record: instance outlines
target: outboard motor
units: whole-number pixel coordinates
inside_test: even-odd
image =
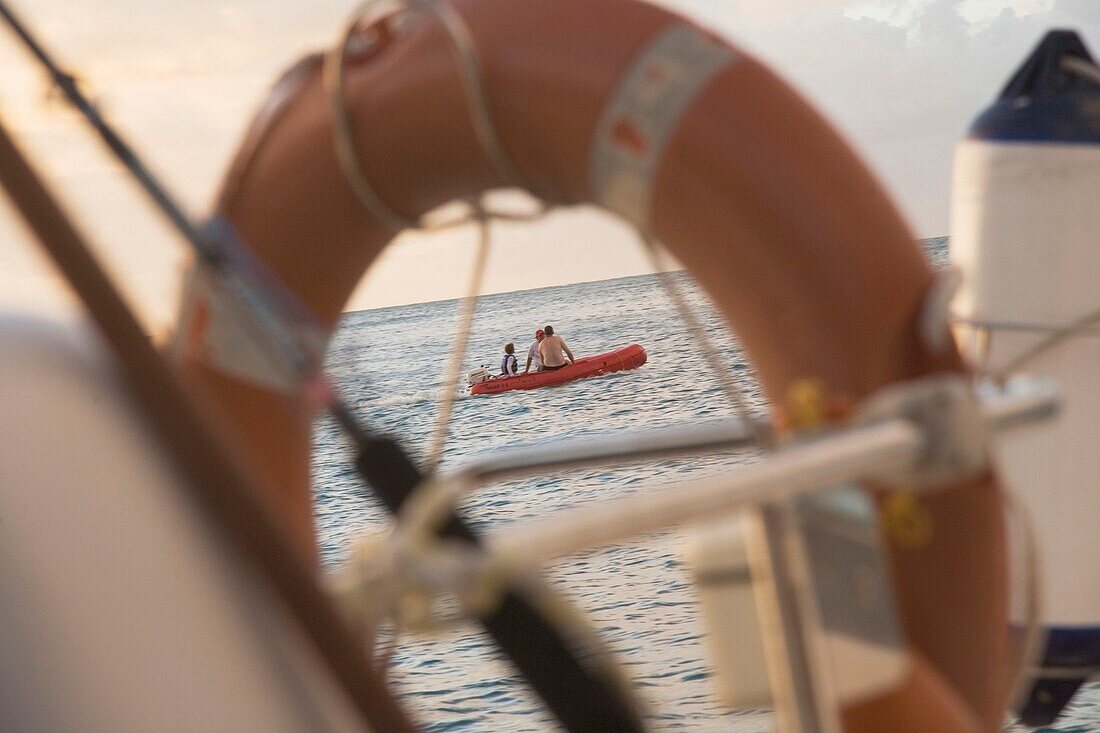
[[[467,376],[467,381],[468,387],[491,379],[491,375],[488,369],[483,365],[470,371]]]
[[[1100,672],[1100,576],[1093,563],[1100,554],[1100,486],[1100,326],[1081,322],[1100,307],[1100,81],[1091,56],[1076,32],[1051,31],[1015,74],[994,103],[978,117],[956,150],[950,245],[952,262],[964,272],[964,284],[955,301],[956,331],[965,352],[979,369],[995,374],[1018,370],[1055,379],[1063,390],[1064,408],[1055,425],[1005,436],[998,448],[1002,476],[1019,494],[1034,520],[1042,555],[1043,614],[1046,642],[1038,670],[1031,670],[1019,711],[1023,722],[1036,726],[1050,724],[1085,680]],[[1074,328],[1061,339],[1050,338],[1073,323]]]

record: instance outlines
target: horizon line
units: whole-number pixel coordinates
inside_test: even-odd
[[[654,271],[652,272],[618,276],[609,278],[599,278],[588,280],[577,280],[572,282],[549,285],[533,288],[510,290],[501,290],[479,293],[477,297],[531,292],[556,287],[567,287],[571,285],[605,282],[638,277],[659,275],[663,273]],[[418,305],[425,305],[461,301],[464,297],[454,297],[431,300],[420,300],[384,305],[368,308],[341,311],[340,317],[350,314],[383,310]],[[948,234],[930,237],[916,238],[917,243],[923,243],[933,240],[950,238]],[[661,271],[668,273],[677,273],[688,272],[687,268],[679,268],[674,270],[667,270]]]

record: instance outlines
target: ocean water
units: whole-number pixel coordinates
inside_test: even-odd
[[[731,415],[732,409],[688,329],[680,320],[655,275],[487,296],[479,302],[463,372],[482,364],[497,372],[505,341],[513,341],[522,367],[535,328],[551,323],[579,357],[636,342],[646,346],[650,360],[642,368],[539,390],[469,398],[458,389],[442,463],[445,469],[503,447],[602,433],[687,424]],[[764,732],[774,727],[768,710],[730,711],[716,700],[695,596],[683,561],[684,531],[668,531],[616,546],[581,553],[550,564],[545,573],[551,584],[583,611],[629,677],[654,730]],[[456,324],[457,302],[444,301],[345,314],[331,347],[328,365],[346,397],[366,423],[395,437],[417,457],[423,457],[435,421],[439,386]],[[430,731],[549,731],[555,724],[475,625],[467,622],[433,638],[402,636],[392,664],[394,686],[419,721]],[[650,491],[668,482],[706,475],[755,459],[752,454],[731,454],[573,471],[487,485],[463,502],[462,515],[481,533],[496,532],[565,509]],[[323,559],[328,567],[339,567],[360,535],[388,530],[387,512],[363,493],[350,467],[350,450],[332,424],[321,423],[316,432],[316,510]],[[723,362],[731,366],[755,413],[762,414],[767,406],[731,333],[684,272],[672,277],[685,290]],[[1100,729],[1100,685],[1093,685],[1055,730],[1066,733]],[[945,257],[945,240],[930,240],[928,254],[938,263]]]

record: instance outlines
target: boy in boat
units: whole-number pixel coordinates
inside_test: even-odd
[[[542,371],[542,361],[539,349],[540,344],[544,337],[544,332],[542,328],[535,331],[535,340],[529,348],[528,356],[524,373],[529,373],[533,363],[536,372]]]
[[[562,338],[554,335],[554,328],[548,324],[544,329],[544,337],[539,344],[539,348],[542,362],[542,371],[548,371],[558,370],[575,361],[574,356]]]
[[[517,375],[518,370],[518,363],[514,353],[515,350],[513,342],[508,342],[504,348],[505,352],[502,359],[501,368],[501,376],[505,377]]]

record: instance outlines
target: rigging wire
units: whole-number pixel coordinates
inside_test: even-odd
[[[1100,308],[1060,326],[1039,328],[1047,334],[1038,342],[1015,357],[991,376],[1002,385],[1006,379],[1024,366],[1068,339],[1100,323]],[[1100,67],[1085,58],[1066,56],[1060,60],[1060,67],[1065,71],[1100,85]]]
[[[636,233],[663,288],[697,343],[701,345],[706,361],[735,410],[736,416],[752,429],[759,447],[768,448],[773,444],[773,438],[764,423],[753,419],[744,391],[737,383],[727,364],[719,359],[715,348],[702,323],[667,268],[667,251],[651,233],[639,227]]]
[[[273,279],[264,280],[262,266],[244,247],[228,221],[222,220],[205,229],[196,226],[137,156],[76,86],[72,76],[63,71],[1,1],[0,11],[47,70],[52,80],[99,134],[102,141],[117,156],[196,253],[199,260],[221,278],[227,290],[238,299],[250,327],[259,331],[258,338],[272,350],[271,358],[285,360],[306,393],[312,396],[318,408],[327,410],[350,439],[358,454],[356,466],[361,476],[394,512],[423,480],[423,475],[394,441],[367,432],[321,371],[321,354],[310,350],[290,317],[316,322],[303,303]],[[641,730],[642,725],[628,695],[615,687],[589,656],[583,660],[575,655],[569,639],[517,593],[508,591],[497,610],[482,619],[487,630],[506,651],[567,730],[588,730],[594,725],[624,730]],[[476,538],[456,519],[448,530],[472,542]],[[517,221],[540,217],[546,208],[532,216],[503,214],[494,218]],[[401,729],[398,724],[383,729]],[[535,644],[522,640],[530,636]]]
[[[444,374],[442,391],[437,403],[437,415],[426,456],[425,471],[429,473],[436,469],[444,451],[455,398],[455,386],[459,378],[490,249],[490,224],[493,219],[515,222],[529,222],[542,219],[553,209],[553,205],[538,199],[535,212],[518,213],[489,210],[483,195],[470,202],[466,213],[454,219],[433,224],[426,223],[423,218],[412,219],[390,206],[371,183],[357,149],[345,88],[346,57],[349,45],[370,14],[382,4],[382,0],[366,0],[353,12],[344,26],[336,45],[324,56],[323,81],[334,122],[333,139],[339,164],[357,200],[366,212],[396,234],[408,230],[431,233],[473,224],[478,229],[478,242],[474,264],[466,294],[461,302],[457,336]],[[396,0],[405,11],[420,10],[430,13],[441,23],[456,61],[471,123],[480,147],[505,187],[525,188],[521,175],[504,148],[491,117],[476,47],[466,24],[449,5],[421,0]]]
[[[1002,485],[1006,513],[1010,521],[1014,521],[1020,536],[1020,557],[1017,561],[1017,571],[1024,594],[1023,623],[1019,654],[1020,662],[1015,681],[1013,697],[1019,702],[1028,692],[1026,685],[1029,680],[1028,673],[1037,667],[1042,656],[1045,639],[1044,629],[1042,625],[1044,582],[1042,570],[1042,555],[1033,513],[1027,506],[1013,486],[1006,483]]]
[[[466,296],[461,300],[458,330],[444,375],[441,394],[437,404],[437,415],[426,459],[426,473],[433,473],[441,460],[447,437],[456,395],[455,390],[461,373],[462,361],[466,355],[469,333],[471,329],[485,271],[491,242],[490,219],[479,201],[474,204],[475,210],[474,219],[478,234],[478,244]]]
[[[479,228],[479,249],[469,291],[463,303],[460,331],[450,363],[429,453],[428,465],[433,469],[437,466],[445,441],[454,399],[454,384],[465,349],[478,294],[489,238],[488,223],[492,218],[529,221],[543,217],[550,204],[532,216],[517,216],[487,212],[479,200],[472,215],[431,227],[416,223],[410,227],[429,231],[465,225],[473,220]],[[771,449],[774,438],[764,425],[752,420],[744,392],[725,363],[720,360],[701,322],[664,265],[663,248],[649,232],[639,228],[636,232],[668,296],[698,343],[702,345],[709,365],[740,417],[753,427],[759,447]],[[334,63],[327,63],[326,72],[335,118],[338,155],[347,177],[362,205],[380,221],[399,222],[400,215],[388,209],[367,181],[354,147],[343,90],[343,59],[346,43],[368,10],[379,3],[371,0],[362,5],[349,23]],[[460,22],[456,27],[440,14],[439,7],[421,0],[410,0],[405,4],[435,12],[447,30],[461,70],[472,121],[480,143],[503,181],[516,185],[519,181],[493,130],[472,42]],[[1027,593],[1026,658],[1034,653],[1039,594],[1033,533],[1019,506],[1013,503],[1015,513],[1024,525],[1024,583]],[[1100,319],[1098,312],[1053,335],[1018,363],[1026,361],[1076,331]],[[394,229],[410,228],[409,222],[403,222]],[[1100,71],[1092,67],[1095,79],[1100,78]],[[423,494],[430,482],[415,493]]]
[[[163,357],[149,341],[133,313],[94,256],[89,245],[17,147],[0,120],[0,179],[17,209],[84,306],[115,360],[138,412],[182,479],[178,488],[222,540],[226,549],[263,579],[309,641],[366,722],[376,730],[412,731],[412,727],[383,685],[355,649],[355,638],[329,597],[318,585],[314,569],[290,543],[283,524],[263,499],[254,478],[233,457]]]
[[[302,386],[321,403],[317,406],[333,415],[355,443],[361,444],[369,440],[369,432],[358,423],[321,370],[322,355],[304,341],[303,326],[321,328],[315,317],[303,302],[285,288],[278,287],[263,266],[240,240],[231,224],[222,218],[216,218],[205,227],[194,223],[166,188],[80,89],[73,75],[64,70],[4,3],[0,1],[0,14],[46,70],[52,81],[98,134],[101,140],[138,182],[157,208],[190,246],[200,261],[216,275],[225,292],[242,306],[239,310],[265,346],[273,351],[273,357],[283,362]]]
[[[536,578],[506,591],[495,611],[481,615],[487,629],[508,652],[563,725],[570,730],[612,727],[623,730],[641,729],[641,722],[628,702],[632,696],[609,664],[590,664],[597,659],[607,659],[607,652],[581,655],[590,662],[573,667],[581,658],[566,650],[567,661],[560,654],[585,636],[586,623],[561,625],[569,615],[547,600],[548,591],[534,592],[543,585]],[[494,219],[509,221],[535,221],[547,215],[554,205],[539,200],[535,212],[518,214],[490,211],[485,205],[485,193],[473,201],[466,216],[436,225],[413,222],[391,208],[371,185],[356,149],[344,88],[344,65],[349,41],[369,11],[381,3],[377,0],[367,0],[352,14],[336,47],[326,54],[323,79],[334,120],[333,133],[338,159],[346,179],[365,212],[397,232],[409,228],[429,232],[475,223],[478,231],[478,247],[468,289],[460,310],[459,331],[445,375],[427,460],[427,481],[414,469],[404,478],[419,478],[397,505],[419,498],[432,483],[431,477],[442,456],[454,406],[455,391],[480,290],[491,242],[490,222]],[[463,20],[450,6],[419,0],[408,0],[402,4],[431,12],[441,23],[454,53],[467,100],[467,109],[480,146],[505,186],[526,188],[499,140],[489,112],[476,48]],[[544,634],[536,650],[520,650],[504,633],[502,626],[509,626],[508,637],[519,627]],[[583,707],[592,708],[598,698],[605,710],[574,710],[577,702],[586,700]],[[467,533],[467,541],[474,538],[460,525],[450,521],[450,533]],[[573,700],[562,699],[563,687],[574,688]],[[370,445],[360,446],[360,465]],[[540,665],[557,673],[549,675],[535,668]],[[570,639],[561,638],[562,649],[556,648],[563,629]],[[389,653],[382,661],[387,666],[393,657]],[[582,688],[586,694],[575,698]],[[515,591],[522,591],[522,602]]]
[[[292,365],[303,384],[316,386],[324,406],[359,447],[370,444],[369,436],[323,376],[319,356],[302,342],[291,318],[309,312],[287,293],[274,294],[263,283],[262,273],[231,230],[202,229],[194,225],[159,182],[101,116],[93,104],[80,92],[73,77],[59,68],[2,3],[0,11],[49,72],[56,85],[93,126],[109,149],[122,161],[177,230],[188,240],[201,260],[218,274],[270,346]],[[518,215],[488,212],[479,199],[469,217],[430,228],[405,219],[384,204],[367,182],[356,153],[343,88],[343,65],[346,42],[361,16],[357,15],[346,31],[333,64],[326,63],[326,79],[332,95],[336,146],[343,170],[360,202],[371,215],[394,230],[409,228],[436,230],[474,222],[478,228],[479,243],[469,289],[462,306],[459,333],[449,365],[428,458],[429,471],[435,468],[442,453],[453,408],[454,390],[465,351],[489,252],[491,219],[530,221],[542,217],[552,207],[546,203],[536,215]],[[469,37],[458,37],[445,15],[439,15],[438,7],[419,0],[412,0],[412,5],[437,13],[452,39],[478,140],[503,181],[511,185],[520,182],[492,127],[476,60]],[[771,437],[752,419],[743,391],[714,350],[702,324],[662,263],[662,247],[648,232],[637,232],[662,284],[690,331],[703,347],[709,364],[741,418],[753,425],[762,448],[770,445]],[[1100,310],[1054,333],[1009,365],[1014,368],[1100,319]],[[370,2],[363,5],[361,13],[376,3]]]
[[[991,376],[1002,384],[1010,376],[1024,366],[1068,339],[1085,331],[1100,322],[1100,309],[1099,309],[1059,327],[1052,328],[1040,341],[1013,358],[1007,364]]]

